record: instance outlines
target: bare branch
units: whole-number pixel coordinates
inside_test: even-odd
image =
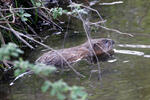
[[[10,6],[10,11],[12,14],[13,18],[12,23],[15,23],[15,15],[13,11],[12,10],[12,3]]]
[[[98,60],[98,57],[97,57],[92,45],[90,35],[87,30],[85,21],[84,20],[79,12],[77,11],[78,12],[78,16],[79,16],[83,24],[84,29],[89,43],[91,50],[92,48],[93,53],[96,58],[97,62],[98,72],[99,73],[98,78],[101,79],[101,73],[100,64]],[[103,21],[103,19],[99,13],[98,14],[102,21]],[[70,0],[70,3],[72,4],[74,3]],[[85,5],[85,7],[86,7],[86,6]],[[76,11],[76,8],[75,9]],[[96,12],[97,12],[97,11],[96,10]]]
[[[0,39],[2,44],[5,45],[5,41],[1,32],[0,30]]]
[[[127,35],[131,37],[133,37],[135,36],[129,33],[124,33],[118,30],[105,27],[106,26],[97,25],[100,27],[106,30],[115,32],[123,35]]]

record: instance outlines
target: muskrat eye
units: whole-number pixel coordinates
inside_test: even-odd
[[[110,41],[106,39],[106,40],[103,41],[104,44],[108,43]]]

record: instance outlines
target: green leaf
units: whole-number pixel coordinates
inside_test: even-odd
[[[60,93],[58,93],[57,96],[58,99],[61,100],[65,100],[66,97],[62,94]]]
[[[85,100],[87,97],[87,93],[82,90],[85,88],[81,87],[73,86],[71,92],[70,97],[71,95],[72,100],[79,100],[77,99]]]
[[[20,53],[21,52],[22,52],[17,46],[16,44],[10,43],[6,45],[1,47],[0,50],[0,60],[10,60],[10,56],[14,57],[18,57]],[[18,51],[19,51],[19,52],[18,53]]]
[[[29,20],[27,18],[23,17],[21,17],[21,20],[25,22],[25,21]]]
[[[23,14],[24,12],[24,10],[23,9],[19,9],[19,13]]]
[[[68,11],[67,10],[63,10],[63,13],[67,13]]]
[[[23,16],[26,17],[30,17],[32,15],[28,13],[24,13]]]
[[[20,69],[16,69],[18,70],[15,70],[15,76],[17,76],[21,73]]]
[[[51,86],[51,82],[49,81],[45,81],[42,87],[41,86],[42,92],[46,92],[50,87]]]
[[[10,54],[14,57],[18,57],[20,55],[18,53],[14,52],[13,52]]]
[[[41,5],[40,1],[39,3],[38,1],[36,4],[37,7],[40,7]]]

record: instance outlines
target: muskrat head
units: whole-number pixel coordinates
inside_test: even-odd
[[[99,59],[101,61],[105,61],[109,59],[107,58],[109,58],[114,54],[113,47],[115,43],[113,40],[105,38],[100,38],[102,39],[95,39],[92,41],[93,45],[92,43],[94,51],[96,55]]]
[[[96,54],[98,55],[104,53],[109,53],[109,50],[110,52],[113,48],[115,42],[113,40],[105,38],[101,38],[103,39],[95,39],[92,41],[93,45],[93,48]]]

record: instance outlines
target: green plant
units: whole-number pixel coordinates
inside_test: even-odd
[[[20,53],[21,55],[23,52],[23,51],[19,49],[17,45],[13,43],[8,43],[8,45],[4,45],[1,49],[0,47],[0,58],[1,62],[3,60],[10,60],[11,55],[13,57],[18,57]]]
[[[64,13],[68,12],[66,11],[68,10],[63,10],[63,8],[57,7],[56,8],[52,8],[51,10],[53,18],[55,19],[60,16]]]
[[[21,19],[23,21],[27,21],[29,16],[30,18],[31,16],[31,14],[27,13],[22,9],[21,8],[17,14]]]
[[[60,80],[55,82],[51,82],[51,81],[44,78],[42,77],[46,77],[47,76],[56,70],[56,68],[52,66],[48,66],[43,64],[32,64],[27,61],[22,60],[24,59],[18,58],[20,59],[16,61],[12,61],[14,65],[15,72],[15,76],[17,76],[22,73],[27,72],[25,71],[29,70],[33,72],[37,75],[39,76],[45,80],[41,88],[43,92],[49,91],[51,96],[55,96],[59,99],[57,100],[65,100],[67,98],[73,100],[86,100],[87,96],[87,93],[85,92],[83,87],[73,86],[68,86],[64,81]],[[23,53],[18,47],[18,46],[12,43],[8,43],[10,44],[4,46],[1,48],[0,49],[0,61],[6,60],[10,60],[11,56],[14,57],[19,57],[19,54]]]
[[[53,83],[52,83],[49,81],[45,81],[45,82],[42,87],[42,91],[45,92],[49,90],[49,88],[50,90],[51,88],[50,93],[52,96],[56,96],[59,100],[65,100],[67,97],[72,100],[86,100],[87,96],[87,93],[83,91],[84,89],[83,87],[73,86],[69,86],[64,82],[62,80],[58,80],[60,81],[57,81]],[[68,94],[66,97],[65,94],[66,94],[68,93]]]
[[[56,68],[52,66],[48,66],[44,64],[35,64],[37,65],[29,63],[28,61],[24,61],[21,59],[17,61],[14,61],[14,67],[16,68],[15,72],[15,76],[17,76],[22,73],[26,72],[26,70],[30,70],[34,72],[36,74],[42,75],[43,76],[47,76],[51,73],[56,70]]]
[[[82,4],[78,4],[74,3],[68,6],[69,7],[73,8],[71,12],[69,12],[67,13],[73,15],[77,16],[79,14],[77,13],[84,14],[89,14],[87,13],[89,12],[85,11],[86,10],[81,8]]]

